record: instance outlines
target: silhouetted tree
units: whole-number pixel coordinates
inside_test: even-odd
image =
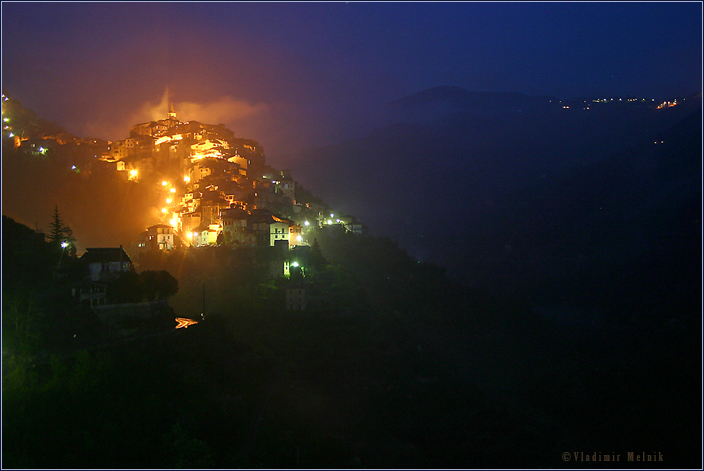
[[[120,277],[113,281],[108,285],[107,292],[108,298],[113,302],[121,303],[138,302],[142,300],[143,295],[140,282],[140,277],[135,271],[128,271],[121,274]]]
[[[75,244],[76,240],[73,236],[72,229],[64,223],[63,219],[62,219],[58,209],[58,205],[56,205],[52,220],[49,224],[50,229],[49,238],[50,244],[57,250],[64,249],[61,244],[65,242],[68,244],[65,250],[65,254],[69,256],[75,256],[76,252]]]
[[[147,301],[152,301],[156,298],[157,290],[157,286],[156,275],[157,271],[153,270],[146,270],[139,274],[139,284],[141,285],[141,289],[143,293],[146,297]]]
[[[139,275],[139,284],[142,292],[146,297],[148,301],[152,301],[156,299],[165,299],[172,296],[178,292],[178,280],[171,275],[167,270],[146,270]]]

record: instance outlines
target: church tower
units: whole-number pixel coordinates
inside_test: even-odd
[[[174,111],[173,104],[170,102],[169,110],[167,119],[171,119],[176,120],[176,112]]]

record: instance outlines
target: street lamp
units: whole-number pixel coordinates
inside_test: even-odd
[[[62,259],[64,253],[66,248],[69,245],[67,241],[62,241],[61,244],[62,249],[58,265],[57,266],[57,270],[59,270]]]

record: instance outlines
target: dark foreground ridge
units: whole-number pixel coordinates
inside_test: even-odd
[[[18,284],[4,287],[15,296],[15,311],[3,309],[3,466],[28,468],[503,468],[564,466],[563,452],[612,454],[661,452],[664,461],[648,463],[647,467],[697,467],[701,437],[698,411],[701,382],[699,327],[693,323],[651,321],[628,324],[585,325],[565,323],[561,316],[537,315],[520,303],[470,292],[450,282],[438,267],[416,261],[389,239],[320,230],[317,248],[303,262],[308,269],[297,278],[270,280],[266,275],[267,248],[253,254],[224,247],[201,248],[143,260],[144,268],[181,273],[178,293],[169,301],[176,310],[200,314],[205,290],[205,319],[187,329],[174,330],[175,322],[105,326],[72,316],[49,298],[33,307],[21,295],[20,281],[29,271],[3,262],[3,270],[16,270]],[[304,283],[312,294],[308,310],[295,312],[283,309],[285,288]],[[3,244],[32,244],[32,230],[4,221]],[[7,354],[8,336],[25,332],[24,355]],[[38,351],[50,351],[47,362],[30,361]],[[88,335],[103,342],[70,346]],[[43,263],[19,251],[27,266]],[[26,330],[12,331],[12,322],[27,321]],[[572,459],[570,466],[589,468],[593,463]],[[30,309],[38,323],[20,317]],[[61,282],[48,277],[44,289]]]

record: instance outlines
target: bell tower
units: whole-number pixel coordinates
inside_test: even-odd
[[[173,105],[170,101],[168,116],[168,119],[172,119],[176,120],[176,113],[174,110]]]

